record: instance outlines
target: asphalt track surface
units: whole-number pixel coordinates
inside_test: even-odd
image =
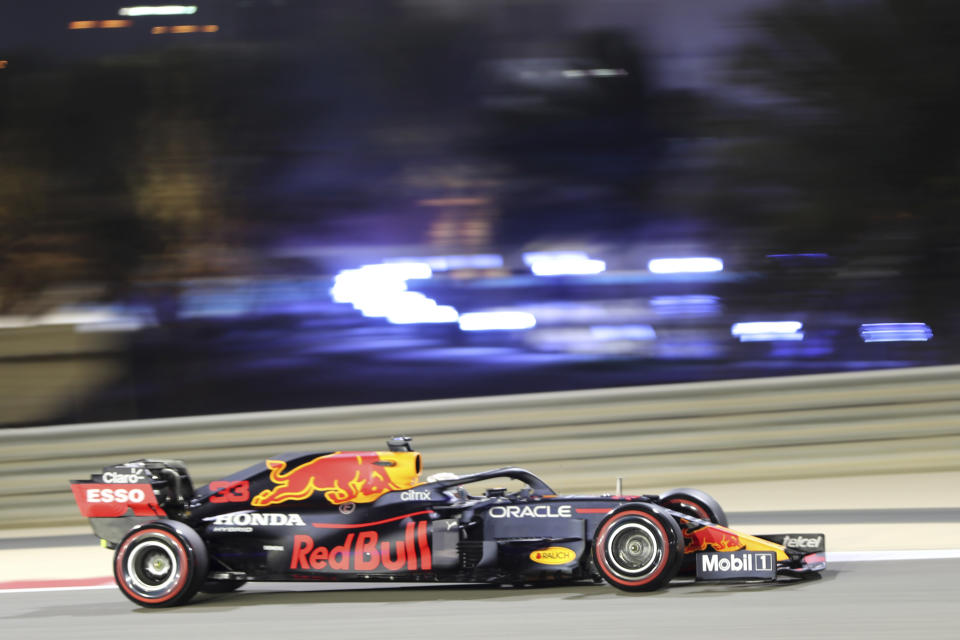
[[[960,559],[952,559],[832,563],[819,580],[752,585],[675,583],[667,590],[646,594],[626,594],[604,584],[532,588],[453,586],[376,587],[368,585],[251,584],[232,594],[197,597],[189,606],[149,611],[129,603],[116,588],[0,593],[0,627],[5,638],[193,638],[213,635],[218,639],[302,637],[363,640],[386,638],[656,638],[660,637],[817,638],[957,638],[955,611],[960,594],[955,576],[960,572]]]

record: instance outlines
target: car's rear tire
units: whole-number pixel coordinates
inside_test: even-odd
[[[206,578],[208,569],[208,558],[203,541],[193,529],[181,523],[169,521],[156,521],[131,529],[117,547],[114,558],[114,575],[121,592],[134,603],[146,607],[167,607],[185,604],[197,591]]]
[[[682,532],[675,520],[656,505],[644,503],[626,505],[606,516],[601,522],[594,537],[594,559],[598,572],[611,585],[625,591],[652,591],[665,586],[678,572],[684,553]]]
[[[665,492],[659,496],[660,504],[670,509],[686,513],[698,518],[726,527],[728,523],[727,517],[720,505],[714,498],[705,492],[696,489],[684,488],[678,488]]]

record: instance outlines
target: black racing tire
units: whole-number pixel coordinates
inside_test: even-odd
[[[220,594],[233,592],[248,582],[245,578],[240,580],[208,580],[202,584],[199,590],[204,593],[213,594]]]
[[[653,591],[661,588],[670,582],[677,574],[684,554],[683,537],[679,526],[673,518],[656,505],[648,503],[627,504],[607,515],[600,523],[594,536],[594,561],[600,575],[612,586],[625,591]]]
[[[191,527],[178,522],[163,520],[143,524],[128,532],[116,549],[113,566],[115,580],[123,595],[140,606],[152,608],[177,606],[188,602],[206,579],[209,563],[205,546],[199,535]]]
[[[683,512],[719,525],[728,527],[728,518],[717,500],[705,492],[696,489],[684,488],[678,488],[665,492],[659,496],[659,503],[663,506],[673,510]]]
[[[696,489],[686,488],[678,488],[665,492],[659,496],[659,504],[672,510],[682,512],[725,527],[728,526],[728,518],[716,499],[705,492]],[[681,565],[679,575],[686,577],[694,576],[696,572],[695,555],[687,554]]]

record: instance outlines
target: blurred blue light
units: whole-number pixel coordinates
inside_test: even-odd
[[[885,342],[908,341],[927,341],[933,337],[933,332],[927,324],[923,323],[868,323],[859,325],[859,333],[864,342]]]
[[[547,252],[527,252],[523,254],[523,262],[529,266],[533,274],[539,276],[582,275],[592,275],[606,271],[606,264],[603,260],[591,259],[586,253],[579,251],[549,251]]]
[[[715,314],[720,312],[719,297],[711,295],[666,295],[651,298],[650,304],[658,315],[706,315]]]
[[[520,311],[491,311],[489,312],[473,312],[460,315],[459,322],[460,329],[464,331],[515,330],[524,330],[533,328],[536,324],[536,319],[531,313]]]
[[[731,335],[738,337],[741,342],[775,341],[784,340],[803,340],[804,336],[802,323],[798,321],[765,321],[761,322],[739,322],[731,325]]]
[[[663,274],[678,273],[694,273],[717,272],[722,271],[724,267],[723,260],[713,257],[687,257],[685,258],[663,258],[653,259],[648,262],[648,270],[653,273]]]
[[[625,340],[656,340],[656,333],[653,327],[649,325],[621,325],[617,326],[607,325],[599,325],[590,327],[591,337],[596,340],[604,341]]]

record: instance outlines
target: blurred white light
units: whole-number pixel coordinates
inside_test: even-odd
[[[784,341],[802,341],[806,335],[802,332],[794,333],[761,333],[747,334],[739,336],[740,342],[761,342]]]
[[[656,339],[656,334],[654,328],[649,325],[623,325],[617,326],[602,325],[590,327],[590,332],[593,339],[602,341],[625,340],[652,340]]]
[[[739,322],[732,325],[731,330],[731,335],[736,336],[758,334],[790,334],[795,333],[801,330],[803,326],[801,322],[797,321],[769,321],[767,322]]]
[[[692,273],[715,272],[722,271],[724,267],[722,259],[711,257],[688,257],[686,258],[663,258],[653,259],[648,262],[648,270],[654,273],[662,274],[675,273]]]
[[[586,77],[587,72],[583,70],[573,69],[562,70],[562,76],[569,78],[575,78]]]
[[[334,279],[334,284],[329,291],[334,302],[351,304],[366,317],[377,318],[382,317],[392,324],[449,323],[457,322],[459,315],[456,309],[450,306],[442,306],[422,293],[408,290],[407,280],[431,278],[433,271],[431,265],[423,261],[407,260],[368,265],[342,271]]]
[[[926,323],[867,323],[859,325],[859,333],[864,342],[927,341],[933,337],[933,332]]]
[[[383,295],[364,297],[353,302],[354,307],[366,317],[386,317],[393,312],[399,313],[433,306],[437,306],[435,302],[419,292],[401,291]]]
[[[435,302],[432,306],[426,305],[421,307],[392,310],[386,317],[391,324],[414,324],[453,323],[458,322],[459,316],[457,311],[454,307],[447,305],[437,305]]]
[[[539,276],[580,275],[591,275],[603,272],[606,268],[606,263],[601,260],[589,258],[586,253],[579,251],[558,251],[554,252],[527,252],[523,254],[523,262],[529,266],[533,274]]]
[[[432,256],[413,258],[388,259],[385,263],[406,262],[417,262],[426,264],[434,271],[447,271],[457,269],[491,269],[500,268],[504,265],[502,256],[495,254],[469,254],[463,255]]]
[[[493,311],[489,312],[475,312],[462,314],[459,319],[460,330],[467,331],[512,330],[524,330],[533,328],[536,324],[536,318],[531,313],[520,311]]]
[[[624,76],[628,74],[624,69],[600,68],[588,70],[589,75],[596,77],[607,77]]]
[[[197,12],[197,6],[175,5],[164,5],[162,6],[138,6],[119,8],[119,15],[135,17],[139,16],[158,15],[191,15]]]
[[[787,340],[804,340],[804,335],[802,322],[796,321],[768,321],[766,322],[739,322],[732,325],[731,330],[731,335],[738,337],[741,342],[776,341]]]
[[[138,307],[118,308],[96,305],[85,306],[65,306],[37,316],[0,316],[0,329],[13,329],[46,326],[73,326],[77,333],[104,331],[105,332],[136,331],[148,326],[154,326],[158,323],[151,309]]]

